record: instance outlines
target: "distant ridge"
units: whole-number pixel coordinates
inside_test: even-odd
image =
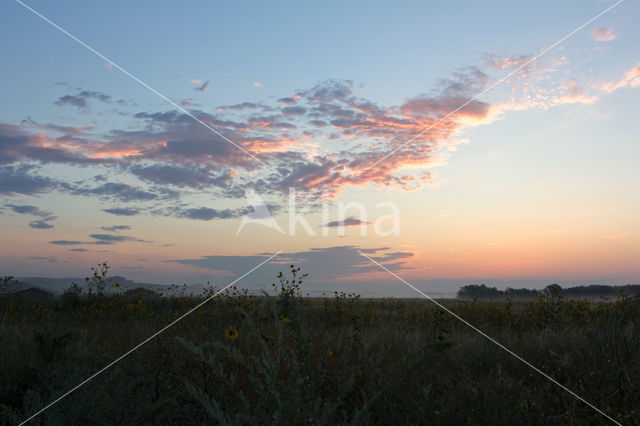
[[[17,291],[23,291],[27,289],[34,288],[51,292],[55,294],[62,294],[71,287],[72,284],[75,284],[82,288],[88,288],[84,278],[59,278],[37,277],[18,277],[14,279],[18,282],[18,287]],[[121,276],[114,276],[106,278],[106,283],[110,284],[120,283],[120,289],[124,291],[142,288],[154,291],[169,288],[165,285],[149,283],[139,283]]]

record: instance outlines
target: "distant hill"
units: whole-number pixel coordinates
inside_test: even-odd
[[[152,293],[170,296],[198,296],[211,286],[203,284],[183,285],[165,285],[150,283],[143,283],[130,280],[122,276],[113,276],[106,279],[108,288],[112,288],[112,284],[119,283],[118,291],[127,293],[131,291],[142,293],[142,289],[150,291],[147,295]],[[17,284],[14,291],[24,290],[33,288],[54,293],[56,295],[61,295],[74,284],[81,288],[86,289],[88,288],[84,278],[61,278],[39,277],[19,277],[14,279]],[[260,291],[254,291],[255,294],[260,294]]]
[[[11,296],[17,297],[28,300],[32,301],[43,300],[51,300],[57,297],[53,292],[41,288],[35,287],[30,287],[32,288],[21,289],[11,294]]]
[[[38,277],[19,277],[15,279],[19,284],[18,290],[24,290],[30,288],[37,288],[50,291],[56,294],[63,294],[73,283],[82,288],[88,288],[84,278],[60,278]],[[169,286],[149,283],[139,283],[121,276],[108,277],[106,281],[110,284],[120,283],[120,290],[124,291],[133,289],[142,288],[154,291],[167,288]]]
[[[124,296],[135,299],[147,299],[151,298],[158,297],[158,292],[147,288],[139,287],[137,288],[125,291]]]

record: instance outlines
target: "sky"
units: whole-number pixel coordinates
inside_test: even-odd
[[[431,294],[454,293],[459,286],[472,283],[537,288],[556,282],[562,285],[640,283],[640,222],[637,107],[640,91],[640,27],[632,24],[640,14],[640,1],[624,0],[588,24],[615,1],[522,2],[376,2],[242,2],[202,1],[189,3],[45,1],[0,3],[0,55],[3,59],[0,110],[0,275],[74,277],[87,275],[91,266],[107,260],[115,273],[140,282],[227,284],[279,252],[275,257],[236,284],[240,287],[269,286],[277,272],[295,263],[309,273],[308,292],[354,291],[362,294],[405,297],[416,295],[385,268]]]

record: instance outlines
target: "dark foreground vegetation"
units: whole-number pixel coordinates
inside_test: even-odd
[[[354,295],[339,294],[327,299],[300,298],[301,273],[294,267],[274,285],[277,295],[256,297],[232,290],[221,294],[31,421],[35,424],[57,425],[374,424],[511,425],[608,424],[609,420],[427,300],[363,300]],[[14,293],[0,297],[0,424],[18,424],[202,301],[203,297],[161,297],[147,291],[123,293],[107,292],[99,274],[89,279],[91,292],[71,291],[58,299],[35,293]],[[640,303],[636,297],[622,297],[605,302],[570,300],[548,293],[531,302],[489,301],[448,301],[446,306],[623,424],[640,424]]]

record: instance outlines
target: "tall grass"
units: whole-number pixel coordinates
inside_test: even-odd
[[[278,295],[251,296],[235,289],[221,295],[33,420],[34,424],[60,425],[287,424],[488,424],[605,424],[607,419],[429,302],[387,299],[363,300],[355,295],[337,294],[329,298],[312,299],[300,297],[303,275],[295,267],[274,286]],[[4,296],[0,301],[0,424],[17,424],[201,301],[195,297],[138,297],[95,290],[91,295],[69,294],[62,299],[39,303]],[[640,303],[631,297],[600,303],[544,297],[534,302],[476,301],[446,302],[448,307],[622,423],[638,425],[640,400]]]

